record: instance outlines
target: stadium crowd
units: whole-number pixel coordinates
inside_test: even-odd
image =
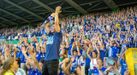
[[[58,70],[59,75],[129,75],[130,71],[128,70],[125,58],[125,51],[129,48],[137,47],[137,8],[136,6],[134,7],[129,7],[116,12],[110,12],[94,13],[83,16],[79,16],[71,18],[66,18],[62,19],[61,24],[61,30],[63,34],[63,37],[62,42],[60,48],[59,69]],[[42,67],[43,65],[46,52],[45,46],[46,44],[46,32],[42,26],[38,26],[37,28],[30,28],[24,27],[20,29],[18,29],[14,28],[10,29],[5,28],[0,30],[0,39],[5,39],[3,40],[5,41],[1,40],[0,47],[0,75],[15,75],[13,74],[20,75],[42,75],[41,70],[42,72]],[[6,43],[8,42],[5,42],[11,40],[16,40],[20,41],[16,44]]]

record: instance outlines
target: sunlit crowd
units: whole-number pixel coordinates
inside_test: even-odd
[[[130,7],[113,12],[104,12],[92,13],[87,15],[81,16],[76,16],[72,18],[63,18],[60,23],[61,25],[61,32],[63,33],[63,37],[59,52],[60,54],[59,63],[58,74],[61,75],[130,75],[130,71],[128,70],[128,66],[126,62],[125,55],[125,51],[129,48],[136,48],[137,46],[137,6],[133,6],[135,7]],[[44,26],[39,26],[35,28],[32,28],[25,26],[18,29],[19,28],[5,28],[0,30],[0,75],[4,75],[5,72],[9,71],[16,72],[13,74],[20,75],[42,75],[41,70],[42,72],[42,67],[43,65],[46,52],[46,42],[47,38],[46,36],[46,32],[43,27]],[[14,43],[16,39],[17,43]]]

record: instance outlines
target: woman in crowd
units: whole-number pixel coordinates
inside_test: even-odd
[[[15,58],[10,57],[6,59],[2,67],[2,70],[1,75],[15,75],[19,67],[18,63],[19,62],[13,59]]]

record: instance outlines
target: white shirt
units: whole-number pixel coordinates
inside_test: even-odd
[[[94,65],[97,65],[97,60],[98,59],[94,58],[90,61],[90,69],[92,69],[96,66]]]

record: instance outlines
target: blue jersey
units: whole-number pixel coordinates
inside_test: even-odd
[[[134,27],[134,25],[130,25],[130,31],[133,31]]]
[[[95,69],[90,70],[92,69],[89,69],[88,75],[99,75],[99,72],[97,68],[93,68]]]
[[[21,63],[25,63],[26,61],[25,57],[22,52],[21,50],[19,54],[20,61]]]
[[[75,58],[73,62],[72,61],[71,72],[75,72],[75,71],[78,66],[78,62],[79,56],[75,56],[77,57],[73,57]]]
[[[127,47],[131,48],[135,46],[135,44],[134,43],[130,41],[127,45]]]
[[[20,58],[20,51],[17,51],[16,54],[16,58]]]
[[[42,59],[41,58],[42,53],[38,52],[36,54],[36,58],[38,62]]]
[[[88,57],[86,57],[86,58],[85,62],[86,60],[85,66],[90,67],[90,58]]]
[[[107,68],[106,67],[102,67],[100,70],[103,72],[105,72],[105,71]]]
[[[100,57],[103,62],[104,58],[105,56],[106,58],[106,51],[104,50],[100,50]]]
[[[91,74],[95,75],[99,75],[99,70],[96,68],[92,69],[94,70],[89,69],[89,75],[93,75]],[[100,71],[105,72],[106,68],[104,67],[103,66],[100,70]]]
[[[109,51],[109,57],[117,58],[117,54],[119,53],[119,48],[115,46],[112,46]]]
[[[47,53],[41,53],[41,59],[44,59],[46,54]]]
[[[72,55],[71,52],[72,45],[74,41],[74,38],[72,38],[69,45],[68,51],[68,55],[71,56]]]
[[[120,39],[123,40],[125,39],[125,35],[121,34],[123,35],[120,35]]]
[[[30,68],[28,71],[28,75],[42,75],[42,74],[38,69],[34,69]]]
[[[124,75],[124,73],[127,69],[127,65],[125,60],[124,59],[120,59],[121,71],[120,70],[121,74],[122,75]]]
[[[72,45],[71,43],[68,49],[68,55],[72,56],[71,55],[71,51]]]

